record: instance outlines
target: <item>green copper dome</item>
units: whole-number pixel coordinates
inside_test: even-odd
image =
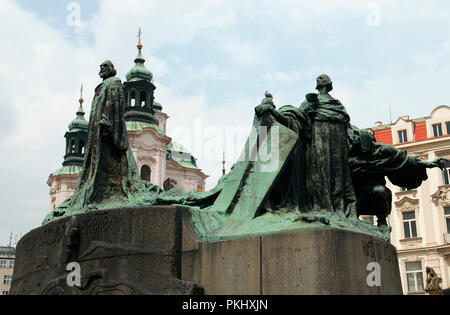
[[[70,132],[83,131],[87,131],[88,129],[88,122],[84,117],[85,113],[82,107],[83,101],[82,97],[80,100],[80,106],[77,112],[77,116],[68,126]]]
[[[151,71],[146,68],[144,64],[145,60],[142,55],[141,50],[140,48],[138,54],[134,62],[135,62],[135,66],[126,74],[126,78],[128,82],[132,81],[145,80],[151,81],[153,77],[153,75]]]

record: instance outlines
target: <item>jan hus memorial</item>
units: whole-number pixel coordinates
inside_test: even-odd
[[[42,225],[24,236],[18,244],[11,294],[61,294],[84,295],[107,294],[227,294],[231,295],[288,294],[402,294],[396,249],[389,243],[390,231],[385,219],[391,212],[392,193],[386,186],[386,177],[395,185],[413,190],[427,180],[427,168],[443,167],[444,159],[427,162],[387,144],[378,143],[370,132],[352,126],[344,104],[332,96],[333,82],[329,76],[320,74],[315,83],[316,93],[308,93],[299,107],[289,105],[277,107],[273,95],[267,92],[260,104],[243,110],[255,110],[253,125],[238,161],[211,191],[202,192],[176,193],[142,180],[130,147],[125,120],[125,109],[128,95],[111,61],[105,61],[100,67],[101,83],[96,87],[90,115],[83,166],[79,182],[74,194],[44,218]],[[359,220],[359,215],[375,215],[378,219],[378,227]],[[79,279],[70,279],[74,272],[79,272]],[[148,111],[152,110],[152,97]]]

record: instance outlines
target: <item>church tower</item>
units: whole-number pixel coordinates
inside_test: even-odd
[[[81,93],[79,101],[79,108],[76,114],[78,116],[68,125],[69,131],[65,133],[66,143],[66,149],[64,159],[63,166],[70,166],[72,165],[83,166],[84,156],[84,152],[86,144],[88,132],[88,123],[84,117],[85,113],[82,106],[84,102],[82,95],[83,88],[81,88]]]
[[[155,88],[152,72],[144,66],[145,60],[142,54],[143,46],[141,40],[142,32],[139,28],[138,36],[139,40],[137,47],[138,54],[134,61],[135,64],[127,74],[124,86],[126,93],[126,100],[125,117],[128,136],[131,149],[140,173],[141,179],[169,190],[173,188],[182,188],[186,191],[203,191],[205,187],[205,180],[208,176],[203,173],[197,166],[195,157],[185,148],[171,139],[166,133],[166,127],[169,116],[163,111],[163,106],[155,100]],[[49,176],[47,183],[50,187],[50,212],[72,195],[78,184],[82,172],[89,125],[84,116],[83,105],[84,101],[81,95],[79,102],[79,108],[76,114],[76,118],[68,125],[69,129],[65,134],[66,146],[63,166]]]
[[[68,126],[69,130],[65,133],[66,145],[63,167],[52,173],[49,177],[47,183],[50,187],[50,211],[51,211],[60,204],[72,195],[76,188],[82,171],[84,159],[84,154],[88,133],[88,123],[84,117],[85,113],[82,106],[84,102],[82,95],[83,88],[81,88],[81,95],[79,101],[79,108],[76,114],[77,116]]]
[[[126,75],[126,82],[124,82],[127,96],[127,106],[125,112],[125,117],[126,121],[136,121],[153,124],[158,124],[154,116],[155,112],[153,107],[155,86],[152,82],[153,76],[152,72],[145,67],[145,60],[142,54],[142,50],[143,46],[141,42],[141,37],[142,33],[140,28],[139,30],[138,36],[139,42],[137,46],[138,50],[138,55],[134,61],[135,65]]]

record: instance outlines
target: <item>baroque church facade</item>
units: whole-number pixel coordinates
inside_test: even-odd
[[[207,176],[198,168],[195,157],[185,148],[171,139],[166,133],[166,126],[169,116],[163,112],[163,106],[155,101],[154,92],[156,88],[153,82],[153,73],[144,66],[145,60],[142,54],[143,46],[139,40],[137,57],[134,61],[136,65],[127,73],[124,85],[127,96],[125,114],[126,124],[130,145],[140,171],[141,179],[159,186],[165,190],[176,188],[183,189],[187,192],[192,191],[204,191]],[[50,212],[71,196],[77,187],[83,166],[84,154],[88,131],[88,121],[84,118],[83,101],[82,95],[79,101],[80,105],[75,118],[69,125],[65,135],[66,145],[63,166],[49,176],[47,183],[50,187]]]

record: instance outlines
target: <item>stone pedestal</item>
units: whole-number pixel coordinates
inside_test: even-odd
[[[83,295],[106,294],[196,294],[204,292],[194,283],[181,280],[182,213],[186,208],[176,207],[143,207],[92,212],[76,216],[76,220],[68,217],[51,223],[30,232],[21,239],[17,247],[16,262],[10,294],[62,294]],[[69,272],[65,270],[71,261],[80,264],[81,285],[70,287],[67,283]]]
[[[403,295],[396,251],[392,245],[383,240],[363,234],[334,229],[325,229],[267,235],[214,242],[200,242],[185,226],[183,236],[182,279],[198,283],[208,295],[224,294],[229,295],[253,295],[352,294],[376,295],[383,294]],[[370,263],[377,263],[379,267],[380,286],[376,286],[376,274],[370,274],[375,270]]]
[[[395,248],[383,240],[362,234],[333,229],[324,229],[266,235],[213,242],[203,242],[193,233],[188,208],[172,206],[168,207],[143,207],[91,212],[59,220],[34,230],[23,237],[18,245],[11,294],[201,294],[254,295],[289,294],[402,294],[397,258]],[[71,261],[80,265],[81,286],[68,286],[67,281],[69,273],[66,269]],[[368,286],[367,278],[373,270],[366,271],[369,263],[379,264],[380,286]]]

